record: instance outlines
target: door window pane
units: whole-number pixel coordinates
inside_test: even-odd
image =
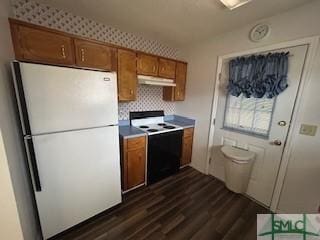
[[[224,128],[231,130],[240,131],[247,133],[247,134],[258,135],[268,138],[271,125],[272,116],[275,103],[275,99],[261,98],[246,98],[242,95],[238,97],[233,96],[229,95],[227,98],[227,102],[225,111],[224,124]]]

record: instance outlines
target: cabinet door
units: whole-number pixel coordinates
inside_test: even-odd
[[[137,63],[137,70],[138,74],[153,76],[157,76],[158,74],[158,58],[154,56],[143,54],[138,54]]]
[[[183,151],[181,161],[181,166],[191,163],[192,151],[192,142],[193,138],[191,137],[185,137],[183,140]]]
[[[185,92],[186,78],[187,68],[187,64],[180,62],[178,62],[176,66],[176,79],[175,96],[175,100],[178,101],[183,101],[185,98]]]
[[[125,50],[119,49],[118,52],[118,97],[119,101],[134,101],[136,98],[137,83],[136,62],[136,53],[132,51]]]
[[[164,87],[163,90],[163,100],[168,101],[183,101],[185,98],[185,92],[186,78],[187,68],[187,64],[182,62],[177,62],[176,65],[176,72],[175,77],[176,87]]]
[[[127,162],[128,166],[127,175],[127,185],[128,189],[129,189],[145,182],[145,148],[138,148],[140,149],[131,150],[127,152]]]
[[[47,63],[54,64],[65,64],[70,65],[74,64],[74,52],[72,39],[69,37],[55,33],[23,26],[13,25],[12,28],[12,33],[16,56],[17,60],[27,60],[35,62]]]
[[[184,129],[183,138],[183,145],[181,161],[180,165],[182,166],[187,164],[191,163],[192,154],[193,136],[194,128],[186,128],[188,129]]]
[[[164,59],[160,58],[159,61],[159,76],[162,77],[166,78],[173,79],[175,78],[176,64],[176,62],[172,60]]]
[[[112,48],[105,45],[89,41],[77,39],[74,40],[75,44],[76,60],[76,64],[81,67],[86,67],[90,68],[101,69],[109,71],[116,70],[116,50]]]

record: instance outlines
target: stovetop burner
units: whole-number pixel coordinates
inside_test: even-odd
[[[154,129],[149,129],[146,131],[151,132],[158,132],[160,130]]]
[[[168,129],[175,129],[177,127],[173,126],[169,126],[171,125],[167,126],[163,126],[163,128]]]
[[[163,111],[155,112],[151,111],[153,112],[131,112],[130,119],[130,123],[132,126],[137,128],[144,132],[149,136],[149,135],[160,134],[168,132],[183,130],[183,128],[181,127],[168,122],[165,122]]]

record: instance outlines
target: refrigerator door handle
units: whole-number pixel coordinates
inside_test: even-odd
[[[36,159],[33,142],[31,136],[27,136],[26,135],[25,140],[27,147],[27,154],[31,168],[32,176],[35,187],[36,192],[41,192],[41,184],[39,174],[39,172]]]

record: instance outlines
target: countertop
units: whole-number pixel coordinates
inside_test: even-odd
[[[147,134],[139,129],[130,125],[120,125],[119,128],[119,133],[120,137],[125,138],[130,138],[142,136],[146,136]]]
[[[125,120],[121,120],[119,124],[119,133],[120,137],[125,138],[132,138],[142,136],[146,136],[147,134],[139,129],[130,125],[129,126],[129,121]],[[195,127],[195,120],[186,117],[175,115],[168,115],[170,116],[165,116],[164,121],[185,128]]]

